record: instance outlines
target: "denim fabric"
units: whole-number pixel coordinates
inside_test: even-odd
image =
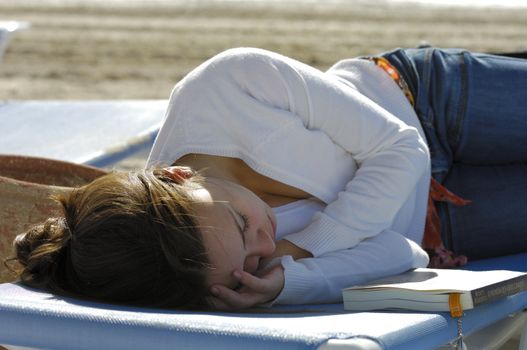
[[[418,49],[399,49],[383,54],[403,75],[416,99],[415,109],[425,132],[431,153],[433,176],[453,192],[466,199],[472,200],[472,204],[462,207],[442,203],[437,207],[442,221],[442,233],[445,244],[457,254],[463,254],[473,259],[527,251],[527,60],[516,58],[474,53],[459,49],[422,48]]]

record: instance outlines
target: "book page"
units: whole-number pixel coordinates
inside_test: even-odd
[[[366,285],[348,288],[348,290],[353,290],[398,289],[405,289],[421,291],[442,292],[458,292],[469,291],[510,279],[525,274],[520,272],[502,270],[482,271],[455,270],[437,269],[428,269],[422,268],[409,271],[401,275],[391,276],[374,281]]]

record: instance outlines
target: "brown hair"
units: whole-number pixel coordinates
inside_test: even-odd
[[[24,267],[19,276],[22,282],[32,287],[45,288],[58,294],[79,296],[102,301],[142,306],[186,308],[195,309],[211,307],[207,302],[206,276],[208,260],[185,187],[187,182],[177,183],[165,172],[160,169],[128,173],[115,173],[104,176],[57,199],[64,209],[64,218],[49,218],[45,223],[34,227],[27,232],[19,235],[15,238],[16,259]]]

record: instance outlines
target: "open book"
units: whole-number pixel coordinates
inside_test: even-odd
[[[471,309],[479,305],[527,290],[527,273],[503,270],[478,271],[417,268],[396,276],[391,276],[370,282],[366,285],[354,286],[343,290],[343,301],[345,310],[360,311],[386,309],[401,309],[427,311],[453,311],[448,301],[452,302],[451,296],[455,296],[462,310]]]

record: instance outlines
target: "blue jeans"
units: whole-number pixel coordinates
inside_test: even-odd
[[[459,49],[447,49],[426,48],[422,49],[399,49],[383,54],[399,71],[407,82],[416,100],[415,109],[426,135],[432,158],[432,175],[447,188],[464,199],[470,199],[472,203],[463,207],[442,203],[437,205],[442,224],[442,235],[445,245],[456,253],[466,255],[471,259],[475,259],[527,251],[527,60],[484,54],[478,54]]]

